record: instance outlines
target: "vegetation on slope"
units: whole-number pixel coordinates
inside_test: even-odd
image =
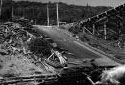
[[[2,11],[2,17],[0,17],[4,19],[9,18],[11,18],[8,16],[11,16],[11,6],[13,6],[14,14],[14,16],[24,17],[28,19],[31,19],[38,24],[45,24],[43,25],[47,24],[47,3],[30,2],[26,1],[13,2],[6,0],[3,2],[4,4]],[[86,6],[82,6],[70,5],[60,2],[59,5],[59,15],[60,21],[69,23],[74,22],[76,22],[86,18],[91,17],[97,14],[107,10],[111,8],[112,7],[96,6],[98,7]],[[53,3],[49,2],[48,4],[49,8],[50,22],[50,24],[56,24],[56,3]],[[7,18],[3,18],[4,15]],[[8,3],[5,3],[6,2]]]

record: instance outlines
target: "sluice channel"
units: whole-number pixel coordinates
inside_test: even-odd
[[[94,85],[91,83],[94,82],[94,83],[101,80],[100,77],[101,79],[100,75],[104,69],[109,69],[115,66],[105,66],[95,67],[91,67],[85,66],[87,67],[74,67],[66,69],[63,70],[59,76],[58,74],[58,78],[57,81],[52,83],[53,82],[44,84],[45,85]],[[44,85],[42,84],[44,83],[40,84],[40,85]],[[91,80],[87,79],[90,78]],[[92,80],[92,82],[90,81]]]

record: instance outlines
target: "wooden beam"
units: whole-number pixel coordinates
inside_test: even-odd
[[[90,29],[87,29],[85,26],[84,29],[84,30],[88,31],[90,34],[94,34],[88,30]]]

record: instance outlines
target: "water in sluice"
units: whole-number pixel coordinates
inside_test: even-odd
[[[67,79],[63,78],[58,81],[58,82],[51,84],[44,84],[45,85],[91,85],[91,84],[86,78],[80,77],[82,78],[78,77],[80,78],[74,77],[76,78],[68,78],[70,79],[66,78]],[[44,85],[42,84],[40,84],[40,85]]]
[[[67,73],[66,75],[64,74],[64,75],[62,75],[63,76],[58,79],[58,81],[52,84],[45,84],[45,85],[92,85],[91,82],[87,79],[87,76],[82,73],[82,72],[69,73],[69,74]],[[95,82],[99,79],[97,75],[100,75],[98,73],[94,73],[94,75],[92,75],[93,77],[90,77],[93,78],[92,80]],[[40,85],[43,85],[43,84],[40,84]],[[95,76],[96,75],[96,77]],[[94,78],[96,78],[94,79]]]

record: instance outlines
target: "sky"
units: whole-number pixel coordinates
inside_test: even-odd
[[[56,1],[63,2],[69,4],[82,5],[83,6],[87,5],[88,2],[88,5],[93,6],[110,6],[114,7],[118,6],[122,4],[125,4],[125,0],[14,0],[17,1],[30,1],[41,2],[45,3],[49,1],[54,2],[58,2]]]

